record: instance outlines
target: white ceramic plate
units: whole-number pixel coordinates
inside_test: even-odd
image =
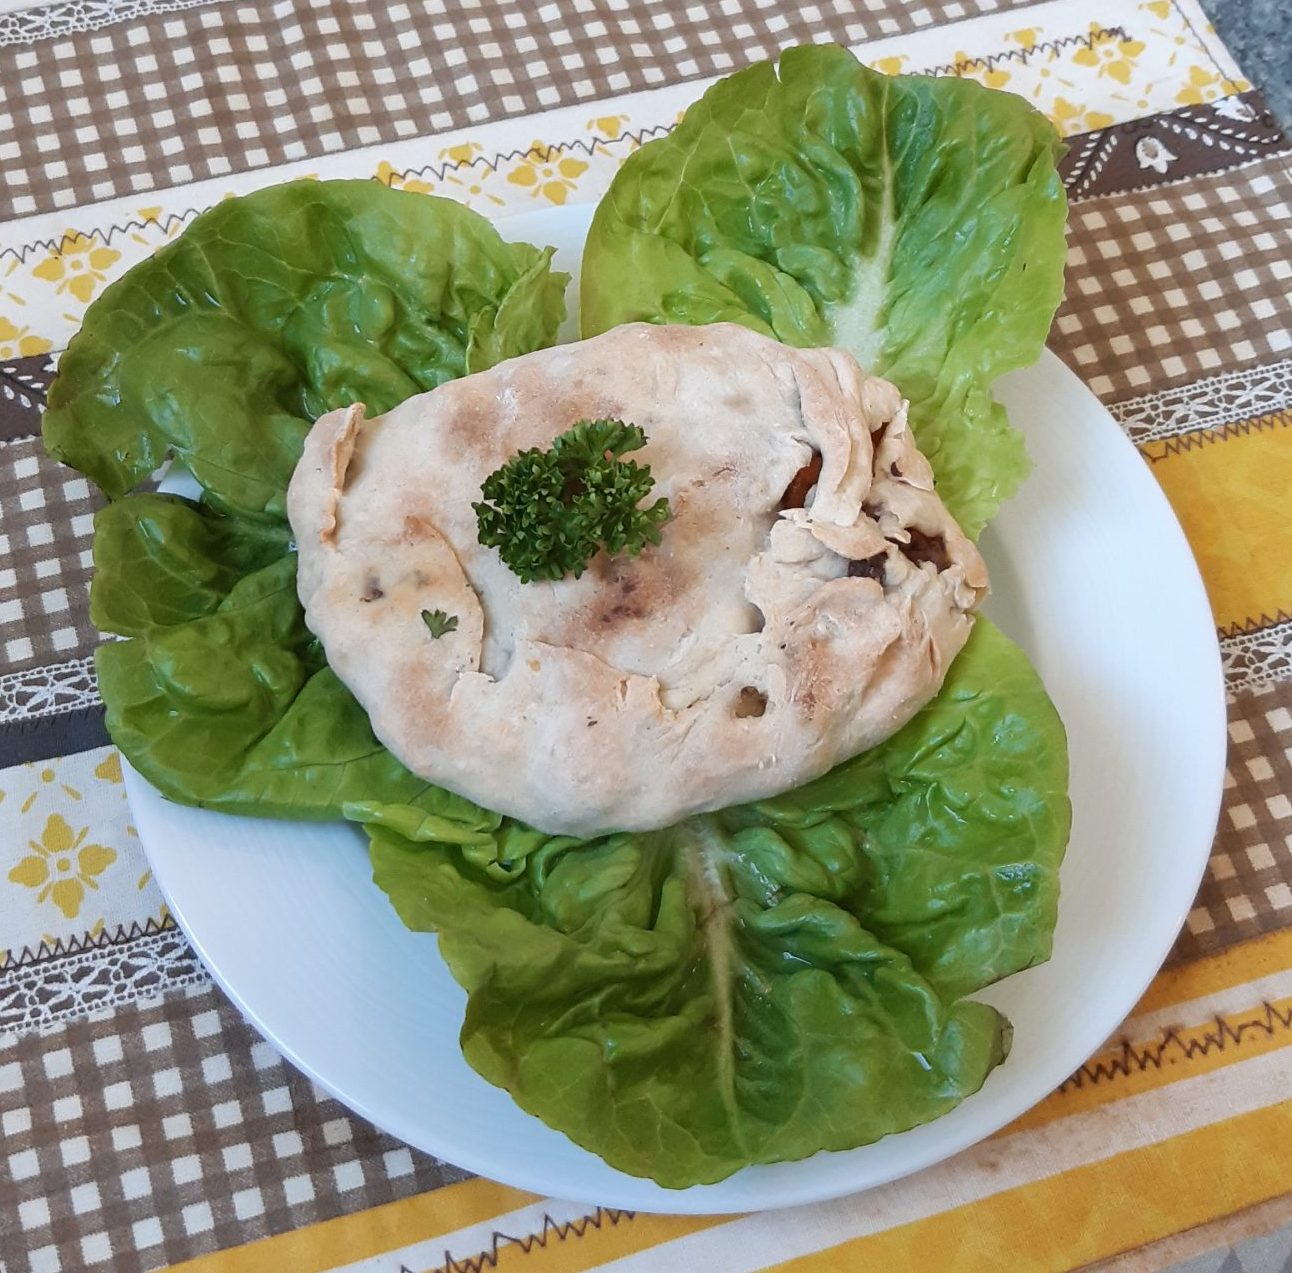
[[[1154,479],[1110,416],[1059,359],[1047,353],[1037,364],[1002,381],[998,391],[1027,440],[1035,471],[983,539],[995,589],[987,612],[1028,651],[1057,705],[1070,735],[1074,827],[1062,875],[1060,914],[1051,961],[982,993],[1015,1024],[1013,1051],[977,1094],[936,1122],[847,1153],[823,1153],[803,1162],[746,1169],[722,1183],[673,1192],[617,1172],[531,1117],[468,1068],[456,1043],[466,999],[437,956],[434,937],[406,931],[370,878],[363,836],[354,828],[240,819],[172,805],[132,773],[127,782],[138,829],[170,907],[217,981],[264,1034],[299,1068],[363,1117],[411,1144],[472,1171],[542,1194],[636,1210],[708,1213],[779,1207],[837,1196],[894,1179],[948,1157],[997,1130],[1049,1093],[1119,1026],[1164,959],[1196,893],[1217,818],[1225,742],[1222,680],[1210,609],[1187,543]],[[499,227],[511,238],[558,245],[563,268],[575,266],[589,210],[569,207],[510,219]]]

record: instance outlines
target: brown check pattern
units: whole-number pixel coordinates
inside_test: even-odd
[[[1292,924],[1292,681],[1283,681],[1232,698],[1229,709],[1229,749],[1220,822],[1205,881],[1171,959],[1180,962]]]
[[[1286,154],[1253,162],[1225,173],[1162,186],[1147,192],[1074,202],[1069,219],[1069,287],[1051,336],[1051,345],[1104,399],[1121,400],[1242,367],[1286,358],[1292,347],[1292,158]]]
[[[208,986],[25,1037],[0,1034],[0,1264],[15,1273],[102,1267],[117,1273],[137,1272],[432,1189],[466,1175],[377,1131],[316,1089],[254,1032],[218,992]]]
[[[44,664],[69,661],[89,652],[100,639],[89,622],[88,585],[92,570],[93,513],[102,500],[84,477],[48,458],[37,436],[0,445],[0,671],[7,674]]]
[[[819,0],[815,3],[769,5],[760,0],[586,0],[562,4],[504,0],[478,6],[443,0],[358,6],[336,0],[274,5],[227,3],[163,14],[67,36],[40,46],[0,47],[0,117],[10,140],[0,141],[0,220],[267,166],[727,72],[794,42],[831,40],[849,44],[1038,2],[1034,0]]]

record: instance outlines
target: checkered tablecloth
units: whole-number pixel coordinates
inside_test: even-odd
[[[1292,148],[1190,0],[633,0],[436,0],[390,5],[361,0],[67,0],[32,10],[0,0],[0,629],[0,1266],[10,1273],[88,1268],[331,1269],[969,1269],[1169,1268],[1279,1270],[1291,1254],[1292,1086],[1292,563],[1287,527],[1292,477]],[[1071,141],[1062,169],[1071,201],[1068,289],[1050,344],[1108,405],[1171,498],[1205,574],[1228,677],[1230,753],[1223,813],[1206,879],[1166,969],[1115,1039],[1038,1108],[982,1145],[907,1181],[838,1203],[748,1218],[659,1218],[536,1198],[475,1178],[399,1143],[336,1104],[284,1062],[221,995],[170,918],[132,827],[118,758],[104,734],[86,600],[95,492],[46,457],[36,435],[55,358],[102,287],[222,197],[300,174],[361,176],[457,198],[489,214],[596,199],[631,148],[671,127],[702,81],[804,40],[845,42],[878,69],[967,76],[1034,101]]]

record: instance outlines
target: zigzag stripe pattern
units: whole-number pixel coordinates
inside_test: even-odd
[[[1176,1060],[1191,1060],[1241,1046],[1245,1040],[1255,1037],[1273,1038],[1282,1033],[1292,1033],[1292,1007],[1284,1010],[1266,1001],[1252,1018],[1234,1023],[1231,1019],[1217,1014],[1214,1019],[1214,1027],[1199,1038],[1187,1038],[1177,1029],[1166,1030],[1157,1041],[1145,1044],[1122,1043],[1120,1053],[1111,1058],[1087,1062],[1059,1087],[1060,1093],[1125,1078],[1152,1070],[1159,1070]]]
[[[576,138],[535,147],[516,149],[464,160],[451,160],[403,170],[395,174],[400,180],[415,179],[442,180],[449,174],[472,168],[491,174],[505,164],[533,156],[543,160],[556,153],[577,152],[591,156],[628,141],[642,146],[646,141],[672,132],[675,123],[625,131],[612,138]],[[992,55],[965,58],[952,63],[923,68],[916,73],[939,76],[957,75],[969,70],[990,70],[1004,63],[1027,64],[1040,55],[1056,54],[1070,48],[1094,48],[1105,42],[1131,38],[1123,27],[1103,27],[1081,34],[1039,42],[1030,48],[1008,49]],[[0,259],[11,257],[22,263],[35,251],[60,252],[81,236],[109,245],[123,234],[161,228],[168,236],[207,209],[190,207],[181,212],[147,220],[135,218],[123,223],[83,231],[69,230],[59,237],[36,240],[20,246],[0,248]]]
[[[487,158],[479,156],[466,160],[454,160],[402,170],[395,174],[400,180],[427,178],[442,180],[450,173],[466,168],[477,168],[486,173],[495,172],[506,163],[529,158],[545,162],[555,155],[567,152],[577,152],[590,156],[607,152],[612,147],[628,141],[642,146],[647,140],[667,135],[675,129],[676,124],[646,126],[637,130],[627,130],[611,138],[575,139],[551,143],[542,143],[521,149],[499,152]]]
[[[668,134],[675,124],[646,126],[640,129],[625,131],[612,138],[574,139],[533,147],[519,148],[464,160],[450,160],[402,170],[392,175],[400,180],[417,179],[445,180],[446,175],[468,169],[478,169],[483,173],[493,173],[506,163],[536,156],[541,161],[554,154],[576,151],[590,156],[627,141],[641,145],[650,139]],[[8,255],[21,263],[36,251],[60,252],[79,238],[89,238],[110,246],[114,240],[127,233],[147,231],[159,228],[169,236],[206,211],[208,207],[188,207],[184,211],[146,220],[137,218],[125,222],[83,231],[71,230],[59,237],[35,240],[21,246],[0,248],[0,261]]]
[[[1255,419],[1226,424],[1219,427],[1168,439],[1152,449],[1143,448],[1143,453],[1152,464],[1173,456],[1233,438],[1292,426],[1292,411],[1287,409]]]
[[[541,1229],[537,1232],[518,1237],[495,1230],[492,1235],[489,1248],[475,1255],[459,1260],[445,1250],[443,1263],[431,1273],[480,1273],[497,1267],[503,1248],[518,1247],[525,1255],[536,1249],[546,1248],[551,1243],[581,1238],[590,1230],[599,1230],[605,1226],[617,1226],[621,1221],[634,1219],[636,1212],[598,1207],[593,1213],[570,1222],[558,1222],[545,1212]],[[401,1263],[398,1273],[421,1273]]]
[[[136,924],[136,939],[100,947],[88,942],[79,953],[66,953],[61,958],[9,968],[0,977],[0,1033],[37,1030],[122,1006],[132,1002],[206,984],[209,978],[181,930],[173,926],[154,926],[151,934]]]
[[[168,233],[182,226],[200,214],[206,208],[189,208],[181,212],[146,220],[136,218],[129,221],[104,227],[95,227],[88,231],[67,231],[60,237],[34,240],[17,248],[7,247],[0,249],[0,259],[11,257],[22,263],[35,251],[61,252],[79,238],[89,238],[110,246],[114,240],[127,233],[143,231],[158,227]]]
[[[1086,33],[1037,42],[1028,48],[1007,49],[991,55],[964,58],[952,63],[925,68],[917,73],[939,76],[955,75],[965,70],[971,69],[988,71],[1006,63],[1027,65],[1039,54],[1057,54],[1068,48],[1094,49],[1097,45],[1110,41],[1129,41],[1131,37],[1124,27],[1095,27]]]
[[[1279,608],[1272,616],[1263,612],[1256,618],[1252,618],[1217,629],[1221,638],[1233,638],[1254,633],[1283,624],[1292,624],[1292,614]]]
[[[143,925],[136,921],[119,925],[113,930],[104,929],[96,937],[89,934],[58,939],[52,943],[43,941],[36,947],[25,946],[18,952],[9,951],[0,963],[0,974],[19,968],[125,944],[141,938],[175,930],[176,924],[168,914],[161,922],[150,918]]]

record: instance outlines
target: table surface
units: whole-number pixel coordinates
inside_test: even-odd
[[[1292,8],[1283,0],[1201,0],[1202,7],[1214,23],[1219,34],[1250,78],[1262,88],[1267,101],[1285,129],[1292,127]]]
[[[1193,0],[846,0],[776,7],[757,0],[589,0],[580,3],[306,0],[272,6],[229,0],[63,0],[35,9],[0,7],[0,760],[0,1264],[10,1271],[103,1268],[132,1273],[201,1258],[203,1270],[454,1267],[651,1269],[927,1267],[931,1250],[963,1269],[1112,1269],[1283,1270],[1292,1250],[1292,562],[1286,529],[1292,431],[1292,146],[1259,92],[1287,93],[1283,4],[1219,0],[1217,20],[1250,57],[1250,84]],[[458,199],[488,214],[596,199],[633,148],[671,127],[704,80],[808,38],[848,42],[879,69],[961,75],[1032,100],[1070,141],[1061,169],[1070,200],[1068,286],[1049,344],[1109,407],[1176,508],[1207,583],[1227,676],[1230,750],[1224,806],[1207,876],[1166,969],[1115,1038],[1017,1126],[939,1167],[856,1201],[720,1222],[635,1216],[518,1194],[409,1149],[342,1108],[285,1064],[221,996],[169,915],[138,844],[95,683],[87,593],[96,491],[44,454],[37,435],[54,361],[103,287],[221,198],[293,176],[359,176]]]

